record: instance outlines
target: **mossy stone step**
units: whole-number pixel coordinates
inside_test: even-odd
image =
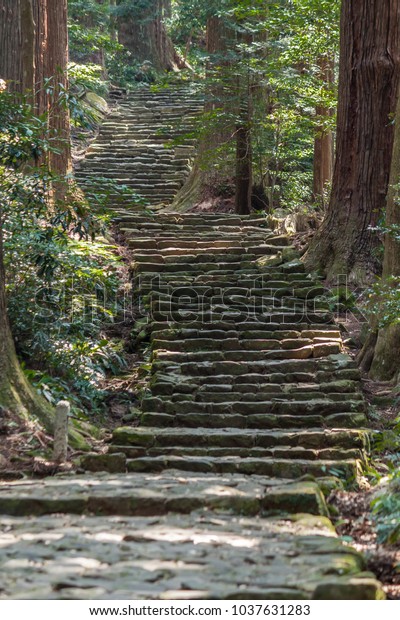
[[[140,419],[141,425],[151,427],[157,426],[190,428],[205,427],[215,429],[222,429],[226,428],[283,430],[306,429],[313,427],[318,427],[322,429],[334,429],[341,428],[358,429],[367,428],[367,419],[364,413],[347,412],[324,415],[310,414],[306,415],[274,414],[270,413],[256,414],[225,413],[212,415],[201,413],[177,414],[171,414],[155,412],[145,412]]]
[[[214,340],[210,338],[201,338],[185,340],[161,340],[153,338],[152,343],[153,351],[163,350],[169,352],[182,353],[228,351],[236,352],[243,351],[257,351],[264,352],[274,350],[287,350],[301,348],[307,346],[325,344],[337,344],[341,348],[342,344],[340,339],[316,337],[312,339],[310,338],[292,337],[279,339],[275,338],[241,339],[229,337],[225,339]]]
[[[69,599],[102,600],[220,600],[260,600],[260,605],[270,600],[371,600],[384,598],[382,588],[371,573],[366,573],[363,557],[337,537],[327,517],[303,514],[263,519],[258,517],[219,513],[214,515],[207,510],[190,514],[167,514],[156,519],[152,516],[137,517],[43,516],[35,519],[3,518],[5,533],[1,537],[0,561],[2,568],[2,588],[0,598],[14,600],[22,597],[31,600]]]
[[[175,403],[190,400],[195,402],[210,403],[216,403],[241,402],[248,403],[257,402],[276,401],[288,403],[293,402],[308,402],[318,400],[323,400],[328,403],[339,402],[337,403],[348,402],[365,402],[362,393],[354,390],[354,393],[348,392],[344,394],[341,392],[321,392],[321,390],[296,392],[294,390],[290,393],[283,390],[277,391],[267,391],[265,385],[263,390],[258,392],[234,391],[233,386],[229,393],[225,392],[216,393],[205,388],[197,392],[190,397],[186,394],[175,394],[171,397],[169,402]]]
[[[0,488],[0,514],[20,517],[62,513],[68,514],[118,515],[141,516],[157,516],[172,512],[184,514],[204,508],[237,514],[254,515],[275,512],[307,512],[313,514],[328,514],[322,492],[315,482],[292,482],[288,480],[257,477],[250,480],[240,475],[226,475],[217,478],[212,475],[194,475],[190,473],[183,475],[174,471],[166,472],[163,478],[155,478],[141,473],[120,475],[114,474],[106,476],[96,473],[89,475],[60,476],[42,481],[31,481],[6,485]],[[106,471],[104,460],[98,465]]]
[[[356,381],[342,380],[332,381],[325,383],[277,383],[259,382],[250,376],[247,383],[240,383],[224,376],[219,379],[199,384],[177,378],[177,377],[158,375],[151,380],[151,388],[152,396],[161,396],[173,395],[178,398],[186,394],[191,394],[195,397],[213,397],[217,400],[231,398],[239,400],[243,398],[250,400],[256,400],[269,399],[280,396],[288,399],[292,397],[303,398],[303,394],[315,397],[336,394],[347,395],[351,394],[354,399],[362,398],[359,385]]]
[[[245,359],[248,362],[256,362],[270,359],[277,360],[290,360],[316,358],[322,358],[331,354],[339,353],[342,347],[341,343],[303,344],[301,342],[297,343],[298,349],[288,347],[282,350],[278,347],[269,349],[266,347],[262,349],[243,351],[226,350],[220,351],[192,351],[180,352],[157,349],[153,353],[152,360],[166,360],[178,363],[195,362],[208,362],[227,361],[240,362]]]
[[[161,448],[179,445],[183,447],[230,447],[251,448],[255,447],[272,448],[277,446],[300,447],[311,449],[321,449],[339,446],[344,449],[349,450],[353,448],[362,449],[368,445],[368,435],[365,431],[333,430],[312,429],[289,431],[266,431],[262,429],[249,430],[231,429],[227,428],[222,431],[205,428],[190,429],[172,428],[121,427],[113,430],[112,443],[115,452],[122,446],[151,448],[156,447]]]
[[[199,459],[240,457],[242,459],[290,459],[294,462],[298,460],[318,461],[325,460],[334,461],[340,463],[347,460],[358,460],[361,462],[364,458],[363,452],[354,448],[346,450],[339,448],[333,448],[309,449],[300,447],[290,448],[284,446],[273,448],[207,447],[184,447],[177,445],[151,448],[118,446],[118,450],[124,453],[129,460],[146,457],[149,458],[168,457],[170,456],[182,458],[191,457],[198,457]],[[110,458],[114,453],[114,449],[110,448]],[[89,469],[85,461],[85,471],[91,471]],[[125,471],[125,467],[119,471]]]
[[[151,335],[153,340],[167,341],[170,345],[175,340],[179,342],[195,340],[203,340],[221,341],[225,339],[239,341],[243,338],[254,341],[271,339],[273,340],[301,338],[309,339],[322,338],[337,340],[341,337],[340,331],[333,329],[331,324],[314,326],[305,323],[301,324],[286,325],[281,323],[269,324],[262,323],[260,331],[255,329],[258,323],[249,326],[247,322],[241,325],[233,326],[229,323],[223,323],[219,324],[214,324],[210,327],[205,327],[193,329],[189,327],[173,326],[165,326],[161,329],[153,329]]]
[[[343,355],[330,355],[324,358],[312,359],[267,360],[251,361],[242,360],[238,361],[185,362],[174,364],[173,362],[158,360],[153,363],[153,372],[173,373],[179,369],[180,374],[190,376],[200,376],[221,375],[240,376],[242,381],[244,375],[256,374],[261,375],[279,373],[290,382],[303,381],[303,376],[307,382],[312,375],[320,372],[333,373],[345,370],[355,370],[354,381],[361,376],[355,362],[350,357]],[[291,375],[299,377],[291,380]]]
[[[291,459],[289,450],[287,458],[275,458],[267,457],[263,458],[219,457],[205,457],[164,455],[160,456],[142,457],[127,460],[127,468],[129,472],[159,473],[165,470],[174,469],[185,471],[208,473],[256,475],[294,479],[307,475],[322,477],[329,475],[334,475],[348,479],[356,480],[360,470],[360,463],[356,459],[324,460]]]
[[[142,412],[162,412],[172,414],[208,413],[209,415],[226,413],[255,414],[272,413],[276,414],[303,415],[311,414],[326,415],[337,413],[350,412],[362,413],[366,411],[366,405],[363,399],[353,400],[346,395],[343,399],[331,400],[327,398],[316,398],[312,400],[286,400],[282,397],[269,401],[256,401],[248,402],[242,401],[208,402],[202,402],[190,400],[172,402],[164,398],[150,397],[142,399]]]
[[[326,371],[320,371],[304,373],[287,373],[275,372],[266,374],[250,372],[243,375],[237,374],[224,374],[212,373],[208,374],[184,375],[176,368],[168,368],[168,373],[158,372],[153,374],[151,384],[168,386],[173,382],[177,393],[194,393],[197,388],[203,390],[212,387],[217,391],[221,390],[226,391],[228,386],[232,392],[234,387],[236,391],[248,391],[250,386],[253,391],[267,391],[270,385],[292,386],[297,385],[312,384],[316,382],[323,384],[338,382],[353,383],[360,380],[360,369],[350,369]]]

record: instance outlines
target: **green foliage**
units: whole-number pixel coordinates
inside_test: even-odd
[[[374,320],[375,325],[377,322],[377,327],[382,328],[400,323],[400,276],[392,276],[385,278],[377,278],[373,284],[365,291],[364,295],[363,310],[367,317]],[[388,226],[383,224],[373,229],[382,239],[384,235],[389,235],[398,242],[400,242],[400,228],[397,224]]]
[[[150,63],[142,63],[137,61],[134,57],[131,51],[122,47],[107,57],[107,66],[109,74],[111,80],[115,82],[122,87],[130,89],[138,86],[138,82],[150,84],[155,82],[158,76],[157,73]]]
[[[108,91],[108,83],[103,79],[101,66],[92,63],[84,64],[79,64],[71,62],[68,66],[68,75],[70,83],[70,88],[71,92],[75,93],[79,96],[84,94],[87,91],[94,92],[103,97],[107,95]]]
[[[378,542],[382,543],[397,544],[400,542],[400,469],[396,469],[391,473],[385,486],[375,498],[371,504],[374,522],[377,533]]]
[[[107,206],[109,209],[110,204],[118,205],[118,203],[125,204],[129,200],[132,206],[146,206],[146,200],[133,189],[126,185],[115,182],[110,178],[98,176],[98,177],[91,179],[89,183],[83,186],[86,198],[92,208],[96,209],[96,213],[100,213],[104,210],[107,211]]]
[[[382,328],[400,323],[400,277],[393,276],[384,280],[379,278],[366,292],[363,309],[366,315],[378,321],[378,327]]]
[[[391,464],[392,467],[400,464],[400,417],[395,422],[390,425],[390,427],[376,433],[373,437],[372,446],[375,454],[385,457],[385,462]],[[377,423],[381,422],[381,416],[378,411],[376,415],[376,421]]]
[[[205,83],[210,107],[199,123],[201,137],[208,133],[212,136],[217,131],[224,135],[223,143],[216,153],[213,140],[210,154],[203,153],[204,167],[211,165],[223,168],[234,155],[236,128],[241,119],[243,102],[250,102],[250,124],[253,152],[253,171],[255,185],[264,187],[270,208],[282,207],[292,209],[312,202],[314,142],[316,136],[334,129],[336,120],[337,90],[334,66],[338,54],[340,1],[294,0],[272,0],[268,2],[250,0],[214,2],[175,0],[170,27],[174,37],[198,68],[207,66]],[[207,57],[204,48],[206,19],[213,16],[219,18],[225,29],[225,49]]]
[[[100,3],[95,0],[69,0],[68,4],[69,20],[69,36],[72,59],[78,63],[93,62],[93,57],[104,51],[112,53],[118,45],[112,40],[111,33],[112,23],[110,19],[110,7],[108,2]]]
[[[70,65],[69,72],[74,92],[82,93],[82,89],[92,91],[104,96],[108,89],[110,81],[122,87],[134,87],[138,81],[152,83],[156,79],[157,75],[151,65],[144,65],[136,60],[130,51],[118,42],[115,33],[118,20],[134,19],[136,24],[139,21],[145,22],[155,17],[154,4],[148,0],[142,0],[138,2],[130,0],[124,0],[114,7],[107,2],[99,3],[95,0],[69,0],[69,36],[71,55],[73,61]]]
[[[38,371],[38,386],[42,392],[43,381],[49,387],[45,395],[51,402],[60,396],[69,397],[71,393],[85,410],[96,410],[104,396],[100,386],[107,374],[119,371],[125,365],[121,343],[107,339],[105,330],[107,325],[113,323],[120,309],[118,290],[119,284],[117,274],[118,262],[112,248],[100,242],[90,242],[67,237],[50,240],[45,239],[36,223],[25,219],[23,229],[14,230],[6,239],[5,253],[8,282],[7,286],[9,314],[18,352],[28,365]]]
[[[3,243],[9,316],[18,352],[28,365],[38,373],[34,375],[39,391],[51,402],[62,396],[73,400],[88,411],[96,408],[104,396],[100,387],[107,373],[114,373],[123,366],[124,362],[121,344],[110,341],[105,337],[104,326],[114,321],[119,311],[117,267],[118,263],[112,248],[100,242],[89,241],[100,226],[86,211],[79,193],[70,179],[61,179],[51,176],[44,165],[35,165],[52,147],[51,137],[48,133],[46,118],[35,118],[28,102],[6,92],[0,92],[0,220]],[[65,184],[66,201],[50,201],[52,182]]]
[[[322,132],[334,129],[337,98],[336,85],[327,80],[324,65],[333,65],[338,52],[339,32],[339,1],[295,0],[285,2],[279,0],[269,3],[269,10],[266,20],[268,60],[265,64],[264,78],[268,86],[268,99],[267,114],[261,124],[265,136],[258,149],[258,167],[268,173],[272,180],[269,184],[273,191],[273,205],[290,208],[301,203],[310,203],[313,173],[313,148],[315,136]],[[324,111],[323,115],[318,114],[318,110]]]
[[[136,21],[136,23],[145,23],[150,20],[152,20],[158,15],[158,3],[151,0],[120,0],[116,6],[112,10],[112,14],[116,17],[122,19],[132,19]]]
[[[49,148],[47,129],[47,119],[43,117],[33,117],[29,103],[5,91],[0,91],[0,173],[2,177],[2,181],[16,173],[31,159],[38,160]],[[5,210],[8,205],[5,196],[1,196],[1,206]]]

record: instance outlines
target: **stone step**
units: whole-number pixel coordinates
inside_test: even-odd
[[[317,429],[298,430],[294,432],[284,431],[266,431],[262,429],[245,430],[241,429],[225,429],[221,431],[208,428],[183,429],[177,428],[120,427],[113,431],[111,449],[117,453],[119,449],[134,448],[157,448],[161,449],[175,447],[192,449],[234,448],[259,449],[274,449],[278,447],[307,449],[315,451],[339,447],[348,451],[353,449],[362,450],[368,446],[368,435],[365,431],[355,430],[331,430]]]
[[[287,403],[291,402],[323,400],[327,402],[342,402],[351,400],[351,403],[360,402],[364,401],[362,393],[358,391],[342,393],[343,392],[322,392],[318,389],[314,391],[300,391],[287,392],[282,390],[281,392],[267,391],[267,386],[263,386],[263,390],[258,392],[234,391],[237,386],[230,386],[232,391],[215,392],[211,386],[203,386],[197,390],[195,394],[189,397],[185,394],[176,393],[168,400],[165,399],[165,402],[177,403],[189,400],[202,403],[223,403],[242,402],[247,404],[251,403],[279,402],[283,402]],[[249,389],[249,385],[245,384],[241,386]]]
[[[156,161],[151,164],[139,164],[128,160],[115,167],[110,166],[106,163],[93,165],[87,165],[75,173],[76,178],[81,179],[83,183],[90,181],[90,176],[95,177],[99,176],[106,179],[112,179],[116,178],[124,180],[139,181],[146,184],[163,180],[173,182],[176,178],[185,176],[187,170],[182,170],[182,166],[178,163],[173,162],[169,163],[160,164],[161,169],[157,174],[153,168],[159,165]]]
[[[171,414],[187,414],[198,413],[211,414],[238,413],[242,415],[266,414],[285,415],[326,415],[351,411],[359,413],[365,412],[366,408],[364,399],[349,399],[348,394],[342,399],[330,400],[326,398],[316,398],[309,401],[276,399],[269,401],[253,401],[249,402],[243,401],[207,402],[201,402],[190,400],[174,402],[166,400],[165,398],[151,397],[144,398],[142,402],[142,412],[163,412]]]
[[[214,310],[178,311],[173,312],[168,309],[162,312],[153,311],[152,316],[153,320],[160,325],[164,325],[174,322],[178,325],[196,327],[225,322],[231,322],[232,327],[235,323],[249,322],[248,324],[253,326],[254,313],[246,309],[240,310],[221,309],[218,311]],[[332,314],[321,311],[317,313],[305,308],[300,311],[296,309],[286,309],[272,308],[257,317],[260,319],[259,329],[263,329],[270,324],[279,321],[285,326],[307,321],[312,325],[318,321],[322,324],[330,324]]]
[[[289,337],[286,334],[298,333],[302,337],[322,337],[337,334],[336,326],[330,322],[322,323],[290,322],[275,322],[263,317],[257,317],[257,321],[246,321],[233,323],[230,321],[221,321],[213,323],[211,327],[200,322],[193,326],[193,322],[181,323],[172,327],[161,322],[160,323],[152,322],[152,333],[154,338],[163,338],[167,335],[172,336],[175,334],[177,339],[186,338],[184,339],[211,337],[214,339],[226,338],[246,338],[250,339],[267,338],[272,334],[273,338]],[[348,357],[338,359],[350,361]]]
[[[178,397],[182,394],[202,395],[207,398],[213,395],[216,400],[223,399],[240,400],[243,395],[248,400],[263,400],[281,396],[286,398],[295,397],[302,398],[305,393],[309,399],[311,394],[315,397],[319,395],[323,396],[337,393],[359,395],[359,382],[348,380],[338,380],[319,384],[311,382],[307,383],[269,383],[264,380],[260,382],[254,376],[244,377],[245,383],[240,383],[233,377],[218,377],[208,382],[204,377],[204,382],[195,383],[183,382],[181,377],[173,386],[169,376],[158,373],[151,381],[151,391],[153,396],[164,396],[173,394]]]
[[[263,376],[268,375],[269,379],[275,374],[280,375],[288,382],[298,381],[307,382],[319,372],[356,380],[360,375],[355,363],[351,360],[346,360],[344,355],[341,363],[342,355],[337,356],[333,355],[326,358],[310,359],[268,360],[249,362],[243,361],[185,362],[178,365],[168,361],[156,360],[153,364],[153,373],[160,372],[173,374],[180,370],[179,374],[196,377],[206,377],[222,375],[237,377],[238,382],[243,378],[247,379],[249,375],[256,375]],[[351,371],[343,374],[344,370]],[[335,359],[339,357],[339,364]]]
[[[311,460],[307,459],[291,459],[289,453],[287,458],[275,458],[267,457],[263,458],[237,457],[205,457],[187,456],[183,457],[165,454],[161,456],[141,457],[126,460],[128,472],[160,473],[166,470],[173,469],[201,473],[225,474],[229,473],[233,474],[256,475],[294,479],[307,475],[318,477],[334,475],[347,479],[356,479],[360,468],[357,460],[352,458],[336,460],[324,459]]]
[[[305,514],[313,512],[315,504],[308,486],[302,487],[299,483],[296,496],[303,501],[290,503],[290,486],[286,487],[288,511],[294,512],[299,505],[298,515],[261,519],[257,516],[243,516],[218,512],[214,514],[207,510],[190,512],[197,503],[189,498],[186,504],[187,513],[137,517],[98,517],[67,515],[44,516],[33,519],[6,517],[2,520],[4,531],[0,536],[0,564],[2,568],[2,584],[1,599],[51,600],[55,599],[114,600],[220,600],[258,600],[262,601],[291,600],[375,600],[385,597],[381,587],[372,574],[365,572],[365,562],[361,555],[337,537],[329,520],[324,516]],[[257,497],[250,479],[246,478],[242,503],[239,488],[227,490],[232,495],[236,493],[245,513],[256,508],[257,500],[245,501],[246,494]],[[224,503],[224,481],[219,478],[215,481],[209,480],[204,494],[214,487],[216,505]],[[192,479],[180,475],[179,493],[195,485]],[[173,507],[182,506],[182,501],[171,496],[169,502]],[[113,494],[120,483],[121,477],[110,481]],[[101,486],[102,478],[88,477]],[[271,507],[274,499],[273,492],[269,498]],[[133,484],[137,474],[129,479]],[[86,488],[83,478],[81,487]]]
[[[154,217],[140,214],[123,214],[115,220],[119,225],[134,224],[142,224],[146,225],[157,224],[171,224],[175,225],[180,223],[186,225],[196,223],[202,223],[211,226],[217,226],[219,225],[237,227],[238,226],[247,226],[251,225],[252,227],[265,226],[266,222],[266,217],[250,215],[215,214],[211,213],[206,215],[189,213],[161,213]],[[265,228],[265,231],[274,234],[269,228]]]
[[[323,460],[339,461],[362,460],[364,456],[363,451],[355,448],[345,450],[341,448],[323,448],[314,450],[301,447],[293,448],[289,448],[285,446],[273,448],[207,447],[183,447],[178,444],[175,446],[166,446],[151,448],[118,446],[110,448],[110,454],[117,453],[124,453],[129,461],[140,458],[177,457],[185,459],[196,457],[203,459],[213,458],[230,459],[234,457],[244,459],[289,459],[294,462],[298,460],[318,461]]]
[[[0,514],[22,517],[61,513],[70,514],[157,516],[170,512],[185,513],[204,508],[229,511],[233,514],[266,514],[277,511],[297,511],[315,514],[326,514],[326,509],[323,497],[317,485],[311,482],[291,483],[287,481],[262,477],[249,480],[239,475],[235,476],[227,475],[221,478],[188,475],[183,478],[179,472],[166,472],[162,479],[151,478],[142,474],[116,476],[60,476],[39,481],[22,482],[6,485],[0,488]],[[117,464],[122,455],[112,454],[101,462],[102,456],[85,457],[95,466],[102,468],[107,458]]]
[[[302,298],[308,295],[314,294],[323,295],[326,291],[317,284],[313,284],[308,280],[297,280],[277,281],[267,279],[255,278],[251,281],[245,282],[235,281],[234,278],[219,278],[210,279],[208,284],[201,278],[199,283],[196,277],[188,278],[174,278],[173,276],[166,278],[159,274],[159,278],[149,277],[143,273],[140,277],[140,290],[137,286],[137,292],[143,296],[154,290],[163,293],[171,293],[178,289],[186,289],[193,290],[202,295],[207,296],[211,296],[217,293],[224,294],[226,290],[232,293],[259,296],[270,294],[280,296],[296,294]]]
[[[313,313],[321,311],[329,311],[329,303],[321,299],[309,298],[301,298],[289,295],[272,297],[252,296],[243,296],[232,294],[221,297],[216,295],[211,297],[198,295],[195,290],[182,289],[157,299],[161,295],[156,291],[152,291],[148,297],[143,297],[141,302],[149,306],[152,316],[156,317],[156,313],[182,313],[176,316],[184,317],[184,313],[214,313],[215,317],[226,312],[239,315],[244,313],[248,316],[269,316],[278,310],[285,314],[304,312],[309,312]],[[331,351],[340,353],[340,346],[338,351]]]
[[[204,244],[203,247],[180,248],[182,247],[137,248],[135,255],[135,260],[139,261],[157,257],[168,258],[174,257],[179,258],[179,257],[190,258],[195,257],[196,262],[201,262],[201,258],[214,255],[224,256],[221,252],[224,248],[222,247],[215,247],[211,244]],[[224,257],[225,262],[231,260],[231,257],[243,256],[247,260],[256,260],[259,255],[269,255],[286,249],[286,246],[278,246],[266,243],[255,245],[251,243],[244,244],[236,247],[230,247],[226,246],[226,253]],[[127,247],[131,247],[131,243],[128,239]]]
[[[358,429],[367,428],[367,419],[364,413],[347,412],[324,415],[309,414],[305,415],[270,414],[268,413],[243,415],[239,413],[207,414],[198,413],[184,414],[172,414],[147,412],[143,414],[140,419],[141,425],[151,427],[157,426],[164,427],[175,427],[192,428],[203,427],[215,429],[233,428],[244,429],[258,429],[281,430],[307,429],[313,427],[318,427],[322,429],[335,429],[339,428]]]
[[[244,361],[249,362],[255,362],[272,359],[275,360],[301,360],[313,358],[322,358],[335,353],[340,353],[342,347],[341,343],[326,343],[306,344],[302,347],[300,342],[295,344],[300,348],[288,347],[284,349],[274,348],[270,349],[246,350],[202,351],[194,351],[178,352],[163,350],[157,350],[153,351],[152,360],[169,361],[178,363],[209,362],[240,362]]]
[[[152,386],[158,386],[159,391],[163,387],[163,394],[170,394],[172,381],[175,387],[176,393],[193,393],[198,389],[203,390],[213,388],[216,392],[221,388],[225,390],[230,387],[232,391],[241,389],[257,391],[264,389],[268,390],[269,386],[278,384],[282,385],[299,386],[318,382],[322,384],[355,382],[360,380],[360,371],[356,369],[330,370],[290,373],[277,372],[265,373],[256,373],[252,372],[234,375],[212,373],[208,374],[184,375],[175,369],[168,368],[167,374],[159,371],[152,377]]]
[[[155,253],[152,251],[148,252],[141,250],[135,254],[135,263],[141,263],[146,264],[151,262],[155,264],[167,264],[181,266],[189,265],[191,270],[193,263],[209,264],[215,263],[222,268],[231,268],[232,264],[237,265],[239,269],[242,268],[243,263],[248,261],[253,262],[257,261],[257,256],[249,253],[245,253],[241,248],[231,254],[221,252],[218,248],[214,251],[210,250],[201,250],[191,253],[187,253],[176,251],[176,253],[169,254],[162,251]],[[273,255],[282,248],[272,246],[267,246],[267,253]]]
[[[140,239],[134,238],[131,239],[124,229],[120,229],[127,237],[127,246],[141,254],[160,252],[163,254],[172,252],[189,253],[193,252],[200,253],[210,251],[217,251],[226,250],[231,254],[235,254],[252,250],[258,254],[275,246],[266,239],[264,242],[256,242],[251,239],[239,240],[232,240],[228,239],[220,241],[211,240],[197,241],[183,241],[180,239],[163,240],[155,239],[154,237],[146,239],[142,237]],[[286,246],[278,246],[281,248]]]
[[[232,245],[237,241],[254,241],[254,243],[267,243],[281,246],[290,244],[288,240],[283,240],[280,235],[275,235],[267,231],[266,234],[258,232],[254,235],[252,225],[244,226],[232,233],[228,224],[216,226],[199,223],[162,225],[161,223],[146,226],[145,224],[137,223],[134,228],[126,225],[121,226],[121,230],[127,235],[136,239],[139,231],[142,239],[151,236],[154,240],[153,233],[157,231],[157,240],[173,240],[175,244],[179,241],[193,241],[194,237],[196,241],[219,240],[228,240]],[[297,262],[298,272],[304,273],[304,267],[301,262]]]
[[[281,279],[287,276],[282,270],[278,271],[279,265],[275,265],[267,270],[263,273],[253,265],[249,266],[245,269],[236,269],[215,270],[215,264],[208,264],[209,269],[207,274],[210,282],[230,282],[236,278],[236,287],[244,287],[244,282],[247,282],[250,288],[259,285],[260,288],[265,288],[265,281],[269,281],[280,277]],[[147,282],[153,282],[158,278],[161,284],[175,285],[175,282],[179,282],[179,286],[184,286],[194,281],[197,283],[208,282],[202,276],[202,271],[199,271],[197,267],[185,270],[181,267],[181,271],[163,272],[159,272],[157,264],[153,264],[153,271],[149,268],[140,273],[140,281]],[[292,272],[287,278],[287,286],[295,285],[297,280],[304,281],[304,274],[301,272]],[[134,278],[137,274],[133,271],[131,275],[134,282]],[[244,260],[242,264],[247,264]]]
[[[215,353],[223,351],[239,352],[256,351],[264,352],[273,350],[277,351],[281,350],[301,348],[301,347],[331,343],[337,343],[341,344],[340,336],[330,337],[321,337],[303,338],[295,332],[282,332],[284,336],[279,339],[279,331],[277,336],[273,331],[269,338],[267,334],[258,334],[258,339],[246,339],[232,338],[227,335],[226,339],[224,338],[191,338],[183,340],[176,339],[176,340],[171,339],[161,340],[152,336],[152,347],[153,351],[164,350],[181,353],[205,352]]]

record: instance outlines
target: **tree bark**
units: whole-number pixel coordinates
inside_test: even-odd
[[[252,109],[252,88],[250,68],[243,63],[244,67],[244,75],[241,75],[240,69],[237,81],[237,95],[239,110],[238,112],[239,120],[236,130],[236,174],[235,183],[236,187],[235,196],[235,213],[242,215],[248,215],[251,211],[252,189],[253,181],[252,158],[252,142],[251,131]],[[252,34],[240,32],[238,35],[238,42],[247,45],[252,43]],[[243,61],[248,57],[248,51],[240,51]]]
[[[251,143],[251,138],[250,129],[248,123],[248,118],[244,118],[242,123],[238,127],[236,137],[237,142],[236,155],[236,181],[235,204],[235,213],[242,215],[246,215],[250,213],[251,209],[252,185],[252,166]]]
[[[47,0],[33,0],[33,14],[35,25],[35,72],[34,79],[36,114],[40,116],[47,113],[49,102],[45,87],[46,74],[45,67],[45,61],[48,37],[47,16]]]
[[[313,181],[313,200],[325,207],[325,196],[327,187],[331,184],[333,173],[334,143],[333,138],[333,132],[324,126],[323,121],[332,116],[332,111],[321,105],[316,107],[316,116],[321,121],[316,130],[316,134],[314,140]],[[320,74],[321,78],[325,83],[328,88],[334,81],[334,66],[332,61],[326,58],[321,58],[319,62]]]
[[[394,132],[391,117],[395,111],[397,86],[399,80],[400,12],[400,0],[349,0],[342,3],[337,148],[333,179],[332,193],[325,220],[315,237],[305,258],[308,267],[322,271],[331,282],[338,274],[347,274],[351,282],[362,283],[379,270],[379,262],[374,252],[378,243],[377,234],[371,229],[376,226],[384,208],[388,185]]]
[[[53,79],[53,93],[49,118],[49,129],[57,152],[52,151],[49,155],[50,169],[52,173],[63,177],[72,172],[72,164],[70,134],[70,118],[68,106],[64,95],[68,90],[68,79],[67,75],[68,57],[67,0],[49,0],[47,4],[47,33],[46,65],[45,69],[47,77]],[[56,183],[56,194],[62,199],[63,191]]]
[[[400,361],[399,357],[400,347],[400,325],[397,323],[388,325],[379,329],[371,367],[370,376],[377,380],[387,380],[400,379]],[[400,114],[400,96],[398,96],[395,125],[395,134],[389,187],[386,211],[386,225],[389,230],[393,227],[397,227],[397,235],[400,234]],[[400,243],[393,232],[385,235],[382,282],[387,284],[391,288],[398,288],[400,275]]]
[[[22,52],[21,66],[22,72],[22,92],[31,93],[33,103],[35,62],[34,63],[35,46],[35,26],[33,18],[33,11],[32,0],[20,0],[21,6],[21,30],[22,40],[21,44]]]
[[[112,41],[117,42],[118,40],[118,34],[117,23],[113,14],[113,10],[115,9],[116,5],[116,0],[109,0],[110,10],[111,10],[110,21],[110,36]]]
[[[15,92],[22,92],[23,88],[22,75],[23,75],[22,62],[23,61],[22,50],[21,11],[20,0],[0,0],[0,78],[8,82],[8,88]]]

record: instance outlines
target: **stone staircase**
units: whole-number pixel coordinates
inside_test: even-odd
[[[126,206],[132,208],[132,197],[127,193],[115,190],[117,186],[125,186],[131,191],[142,197],[146,205],[170,204],[190,172],[190,163],[194,154],[196,141],[190,135],[194,128],[196,117],[203,108],[201,98],[191,87],[176,86],[154,92],[148,87],[140,87],[119,103],[118,107],[110,114],[101,127],[99,135],[88,151],[85,159],[80,163],[75,172],[75,176],[89,199],[94,192],[98,195],[104,192],[104,196],[107,201],[107,210]],[[99,185],[98,181],[99,177],[106,181]],[[113,184],[106,188],[107,181]]]
[[[152,374],[149,393],[143,398],[140,427],[115,430],[111,451],[126,454],[127,471],[159,473],[166,469],[219,474],[248,474],[295,479],[304,475],[325,476],[333,474],[355,479],[363,461],[367,435],[359,429],[366,427],[365,404],[359,388],[359,372],[350,357],[344,353],[340,332],[334,323],[322,286],[308,277],[285,237],[275,235],[265,227],[265,218],[256,216],[181,215],[171,213],[154,216],[123,215],[118,218],[118,225],[134,255],[132,269],[134,286],[148,312],[152,349]]]
[[[173,599],[381,599],[381,586],[365,568],[363,557],[337,537],[329,520],[325,497],[338,483],[336,476],[356,479],[367,445],[365,405],[359,390],[359,373],[352,360],[342,350],[341,335],[324,300],[322,287],[308,276],[285,239],[268,230],[262,217],[123,213],[116,221],[133,253],[132,280],[147,315],[152,347],[152,374],[148,392],[143,399],[140,425],[115,429],[108,454],[89,455],[80,462],[86,474],[7,484],[0,488],[0,512],[3,516],[0,537],[0,565],[2,580],[0,598]]]
[[[382,599],[382,587],[366,569],[363,556],[337,537],[329,518],[326,496],[346,478],[356,483],[369,446],[364,402],[360,392],[359,371],[345,351],[320,283],[310,278],[287,239],[268,230],[263,217],[136,212],[111,203],[119,230],[133,254],[132,281],[144,313],[139,328],[151,341],[151,372],[148,388],[143,397],[140,417],[131,426],[115,429],[106,454],[90,454],[81,459],[79,473],[38,480],[24,480],[0,485],[0,599],[255,600]],[[135,162],[134,148],[125,144],[119,132],[126,109],[137,122],[135,132],[144,132],[142,113],[154,117],[143,93],[124,103],[108,130],[107,123],[82,170],[82,182],[107,169],[113,180],[127,181],[128,151]],[[164,185],[151,194],[152,181],[164,173],[153,158],[157,149],[152,132],[141,192],[148,186],[150,200],[168,202],[173,193],[164,193]]]

